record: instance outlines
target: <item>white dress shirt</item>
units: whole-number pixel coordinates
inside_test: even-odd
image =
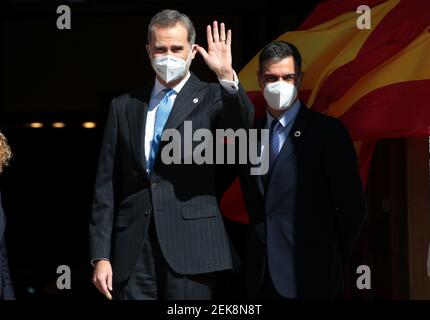
[[[151,149],[154,132],[155,118],[159,103],[160,103],[164,96],[163,91],[166,87],[160,83],[156,77],[155,83],[151,92],[147,115],[146,119],[145,136],[144,148],[146,161],[147,163],[148,161]],[[239,81],[235,72],[234,72],[234,81],[229,80],[219,79],[220,85],[226,90],[228,94],[233,95],[237,94]],[[169,97],[173,104],[178,94],[182,89],[190,77],[192,75],[188,72],[187,76],[173,88],[175,92]]]

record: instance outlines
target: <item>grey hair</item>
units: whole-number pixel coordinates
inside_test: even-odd
[[[147,38],[149,44],[152,37],[152,32],[154,27],[157,26],[165,28],[168,27],[174,27],[178,22],[184,25],[187,31],[187,40],[192,46],[195,42],[196,34],[194,26],[192,22],[188,16],[176,10],[171,10],[167,9],[162,11],[161,11],[154,15],[151,20],[148,27],[148,31]]]

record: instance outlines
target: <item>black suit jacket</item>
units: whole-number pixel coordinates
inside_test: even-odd
[[[93,208],[90,223],[90,259],[109,258],[112,262],[115,282],[126,280],[133,270],[141,250],[150,217],[154,220],[159,243],[163,254],[170,267],[179,274],[198,274],[233,268],[238,259],[230,244],[216,200],[215,179],[216,165],[176,164],[166,165],[162,163],[159,151],[151,176],[147,175],[144,148],[145,124],[151,88],[149,87],[141,93],[121,96],[113,100],[108,119],[102,144],[96,180]],[[193,73],[176,98],[176,99],[164,129],[178,129],[184,141],[184,121],[191,120],[193,133],[200,128],[247,128],[253,124],[253,107],[241,86],[237,96],[228,96],[219,84],[201,82]]]
[[[241,173],[241,183],[251,223],[249,251],[247,265],[248,291],[251,296],[255,295],[262,282],[266,263],[275,287],[282,296],[292,298],[332,298],[342,286],[342,262],[350,253],[365,216],[365,204],[353,145],[346,129],[339,120],[309,110],[302,104],[289,134],[277,158],[269,177],[250,176],[247,171]],[[257,127],[263,128],[266,122],[265,118]]]
[[[4,235],[5,235],[6,220],[4,212],[1,203],[1,193],[0,196],[0,300],[11,300],[15,299],[14,295],[14,291],[12,285],[8,264],[5,239]]]

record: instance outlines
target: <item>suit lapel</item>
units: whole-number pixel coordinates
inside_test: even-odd
[[[129,126],[131,143],[134,156],[141,169],[147,174],[146,167],[146,160],[144,146],[146,127],[146,121],[150,98],[153,85],[146,87],[142,90],[132,95],[132,99],[129,103],[130,105],[127,109],[127,115]],[[203,91],[204,83],[199,80],[192,72],[190,77],[182,89],[177,96],[164,128],[164,130],[168,128],[178,128],[188,116],[197,106],[203,98]],[[158,157],[162,148],[161,144],[158,153],[156,157]]]
[[[169,116],[164,128],[166,129],[171,128],[175,129],[181,125],[188,116],[198,105],[202,99],[204,93],[200,90],[204,87],[204,83],[199,80],[192,72],[190,77],[182,89],[179,93],[176,98]]]
[[[302,103],[296,118],[290,131],[281,149],[270,173],[268,184],[268,188],[275,181],[279,171],[283,169],[285,163],[290,160],[290,158],[293,153],[297,154],[301,144],[301,142],[306,130],[308,115],[309,111],[306,106]]]
[[[131,143],[131,148],[133,155],[141,170],[143,170],[146,174],[146,160],[144,150],[146,119],[149,103],[152,86],[147,86],[143,90],[132,95],[132,99],[130,100],[126,115],[127,117],[129,128]]]

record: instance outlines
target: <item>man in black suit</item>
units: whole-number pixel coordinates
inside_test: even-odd
[[[9,271],[5,237],[6,219],[1,202],[1,193],[0,196],[0,300],[15,300],[14,292]],[[0,173],[1,175],[4,166],[6,166],[11,156],[10,149],[6,139],[2,133],[0,133]]]
[[[182,139],[182,150],[191,137],[184,136],[184,121],[191,121],[193,134],[198,129],[234,128],[248,128],[253,122],[253,109],[232,68],[231,45],[231,31],[226,32],[224,24],[215,23],[207,28],[208,51],[195,44],[195,30],[189,17],[174,10],[164,10],[153,17],[149,25],[147,50],[156,76],[152,84],[140,93],[116,97],[112,103],[102,144],[97,174],[93,207],[90,223],[90,255],[94,268],[93,283],[107,297],[121,299],[211,299],[214,287],[214,275],[216,271],[234,269],[238,262],[225,230],[216,199],[215,180],[215,165],[187,163],[186,155],[182,154],[180,164],[166,164],[161,157],[162,149],[167,144],[160,139],[163,130],[176,129]],[[220,83],[204,83],[189,71],[189,65],[199,51],[209,68],[215,72]]]
[[[365,204],[354,149],[346,128],[339,120],[310,110],[297,99],[297,92],[302,78],[300,53],[294,45],[283,41],[277,41],[266,45],[259,57],[258,81],[266,101],[266,117],[256,125],[260,129],[269,129],[269,141],[261,144],[261,150],[267,149],[269,173],[259,176],[251,176],[248,169],[241,175],[241,185],[250,219],[249,252],[246,267],[248,294],[254,298],[278,299],[289,298],[334,298],[341,288],[343,263],[349,256],[365,215]]]

